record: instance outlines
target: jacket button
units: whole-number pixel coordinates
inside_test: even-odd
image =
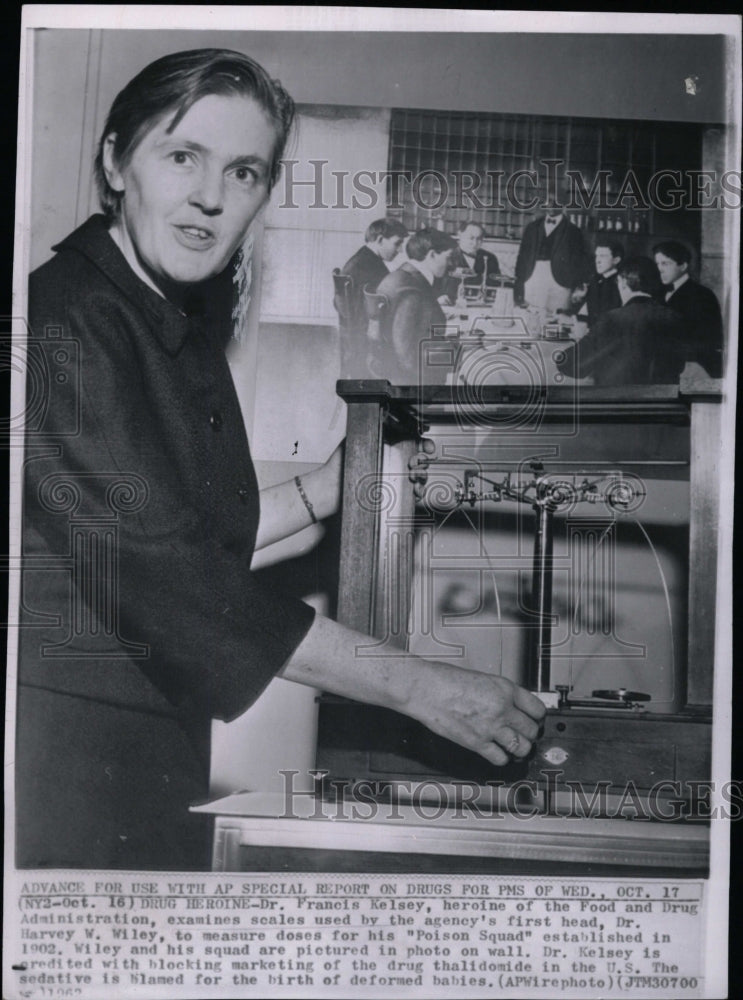
[[[239,498],[243,503],[247,503],[250,496],[250,491],[244,486],[240,486],[236,491]]]
[[[209,418],[209,422],[213,430],[216,432],[221,430],[223,425],[223,418],[221,414],[218,410],[212,412]]]

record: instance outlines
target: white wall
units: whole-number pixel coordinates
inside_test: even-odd
[[[374,195],[361,197],[352,186],[352,178],[362,170],[380,174],[387,168],[390,114],[388,110],[344,107],[319,107],[302,105],[299,109],[296,138],[289,148],[287,159],[299,162],[286,168],[265,218],[265,233],[261,319],[272,321],[293,321],[311,318],[317,322],[335,324],[336,316],[332,303],[332,268],[341,266],[363,242],[363,235],[370,222],[385,215],[385,184],[375,184]],[[354,207],[354,195],[358,206],[371,202],[368,208]]]
[[[339,203],[337,182],[331,171],[350,178],[363,169],[379,173],[386,169],[390,112],[380,109],[299,107],[296,134],[289,147],[288,159],[298,161],[292,176],[298,181],[320,179],[322,188],[279,182],[264,217],[261,277],[260,333],[256,359],[260,376],[255,385],[251,443],[259,474],[273,481],[275,474],[269,463],[278,460],[287,464],[281,471],[285,474],[302,471],[307,463],[324,462],[345,433],[345,408],[334,392],[340,366],[336,313],[333,307],[332,269],[342,265],[362,243],[367,224],[385,214],[384,185],[375,186],[375,203],[366,208],[351,206],[351,182]],[[316,171],[308,165],[314,160],[327,163]]]
[[[52,245],[62,239],[88,216],[91,197],[92,160],[95,144],[93,125],[98,90],[91,78],[95,75],[96,54],[92,48],[93,31],[38,32],[35,38],[34,79],[33,83],[34,111],[32,136],[32,194],[30,263],[32,269],[50,257]]]

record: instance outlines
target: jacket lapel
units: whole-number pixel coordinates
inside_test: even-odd
[[[132,302],[138,305],[147,324],[155,338],[167,353],[174,357],[180,350],[186,338],[193,328],[192,322],[173,305],[155,292],[136,276],[108,232],[103,215],[94,215],[60,243],[54,246],[52,250],[73,250],[88,258]]]

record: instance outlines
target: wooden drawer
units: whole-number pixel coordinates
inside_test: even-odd
[[[431,733],[425,727],[389,710],[338,700],[321,702],[317,766],[328,771],[331,778],[389,780],[430,778],[444,781],[507,782],[526,780],[558,786],[573,780],[589,788],[601,781],[622,790],[631,782],[639,792],[666,782],[681,783],[682,788],[659,789],[662,795],[687,797],[683,782],[710,780],[711,726],[707,719],[693,716],[655,716],[619,710],[603,714],[572,709],[547,713],[542,733],[530,758],[499,769],[489,764],[483,758]]]

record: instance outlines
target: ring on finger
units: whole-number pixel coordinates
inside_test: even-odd
[[[510,754],[516,753],[520,747],[520,737],[516,734],[506,747],[506,751]]]

